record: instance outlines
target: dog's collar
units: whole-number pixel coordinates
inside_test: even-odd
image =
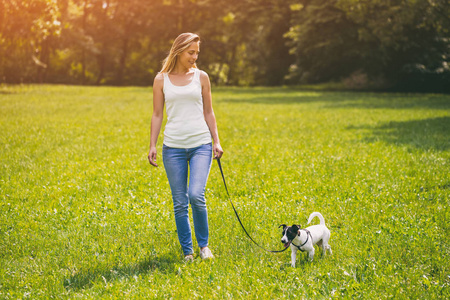
[[[291,244],[297,248],[302,252],[306,251],[300,248],[303,247],[308,241],[310,236],[312,240],[312,237],[310,231],[306,229],[300,229],[303,230],[307,233],[307,238],[305,242],[301,245],[299,246],[294,244],[292,240],[291,243]],[[299,236],[301,235],[299,234],[298,234]]]

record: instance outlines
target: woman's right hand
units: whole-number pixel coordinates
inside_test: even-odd
[[[163,87],[164,85],[164,78],[162,73],[158,73],[154,80],[153,89],[153,110],[151,122],[150,147],[148,158],[150,164],[155,167],[159,167],[156,162],[157,154],[156,146],[163,119],[164,99]]]
[[[148,157],[148,159],[151,165],[155,167],[158,167],[158,164],[156,162],[157,152],[156,147],[152,147],[149,152]]]

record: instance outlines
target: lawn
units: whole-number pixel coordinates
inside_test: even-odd
[[[351,298],[448,299],[450,295],[450,175],[450,95],[428,94],[395,94],[310,90],[298,88],[213,88],[213,99],[222,145],[225,151],[222,163],[232,199],[249,233],[263,246],[275,250],[282,250],[280,223],[305,225],[309,214],[314,211],[322,212],[331,231],[330,243],[334,255],[322,258],[318,250],[314,262],[307,262],[305,254],[298,255],[296,269],[290,266],[290,253],[272,254],[263,251],[250,242],[240,227],[228,201],[217,164],[213,164],[206,192],[210,226],[210,247],[215,255],[213,261],[201,261],[196,248],[196,260],[185,265],[177,238],[170,192],[163,166],[152,168],[147,161],[152,103],[151,88],[26,85],[22,86],[0,86],[0,299],[36,298],[177,299],[205,298],[284,299]],[[161,166],[162,134],[158,144],[158,160]]]

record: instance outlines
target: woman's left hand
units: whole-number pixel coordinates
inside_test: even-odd
[[[222,156],[224,151],[223,150],[220,144],[218,144],[214,143],[213,148],[214,158],[216,159],[220,159]]]

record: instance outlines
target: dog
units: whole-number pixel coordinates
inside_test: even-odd
[[[313,212],[308,219],[308,225],[314,217],[318,217],[320,220],[320,225],[314,225],[303,229],[298,225],[287,226],[283,224],[278,227],[283,227],[282,237],[281,241],[287,249],[290,245],[291,249],[291,263],[292,267],[295,267],[296,259],[296,254],[298,250],[308,252],[309,261],[313,261],[315,252],[314,245],[316,244],[320,247],[322,247],[322,255],[324,256],[328,250],[332,254],[331,248],[328,243],[330,238],[330,230],[326,227],[324,217],[318,212]]]

